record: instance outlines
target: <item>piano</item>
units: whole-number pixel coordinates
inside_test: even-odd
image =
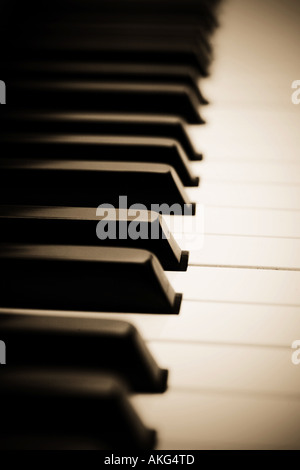
[[[0,397],[10,411],[4,410],[0,446],[5,449],[126,449],[190,451],[212,449],[299,449],[300,413],[300,161],[299,106],[293,103],[293,83],[299,76],[299,4],[292,0],[163,1],[88,1],[85,9],[80,1],[65,0],[27,15],[18,2],[8,24],[0,32],[17,56],[4,55],[0,79],[6,83],[7,104],[1,108],[1,165],[2,179],[0,215],[2,282],[0,317],[1,352],[6,349],[6,364],[1,369]],[[124,213],[125,207],[97,207],[127,193],[129,202],[142,203],[145,209],[134,226],[135,214]],[[177,212],[151,211],[151,203],[176,204]],[[96,224],[105,219],[107,225],[98,234],[111,230],[120,237],[96,237]],[[138,238],[137,233],[149,233],[158,226],[158,239]],[[131,223],[133,238],[120,236],[123,225],[127,234]],[[180,212],[187,204],[190,209],[185,216]]]

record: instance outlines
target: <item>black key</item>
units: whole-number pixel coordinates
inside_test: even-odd
[[[208,77],[208,68],[210,61],[210,54],[206,52],[206,46],[203,47],[203,51],[199,52],[199,44],[189,45],[185,48],[165,45],[163,48],[161,42],[158,42],[156,48],[153,39],[148,44],[138,39],[134,39],[131,43],[126,43],[122,37],[116,43],[107,47],[107,42],[105,39],[102,46],[97,40],[94,45],[89,41],[83,42],[84,49],[80,47],[63,48],[66,39],[60,37],[56,44],[42,47],[38,50],[34,49],[34,41],[25,48],[15,46],[11,52],[15,53],[14,60],[21,61],[25,58],[26,62],[44,60],[48,62],[58,60],[62,62],[86,61],[90,63],[96,61],[123,64],[139,64],[143,63],[148,64],[188,67],[194,68],[201,77]],[[12,76],[11,68],[6,66],[4,69],[7,73],[6,80]],[[21,73],[20,76],[16,73],[17,78],[24,78],[26,74]],[[72,41],[69,46],[75,46]],[[138,47],[136,47],[137,41],[140,41]],[[75,35],[81,35],[80,31]],[[147,80],[151,83],[151,78]],[[197,97],[200,95],[196,92]],[[172,82],[176,82],[172,78]]]
[[[55,436],[61,447],[68,443],[91,442],[93,447],[104,449],[118,448],[123,449],[132,448],[143,449],[154,448],[157,433],[146,428],[128,399],[126,393],[126,388],[123,383],[111,375],[80,371],[60,370],[46,371],[34,369],[15,368],[7,366],[0,371],[1,426],[0,435],[0,447],[4,449],[27,445],[31,449],[38,447],[49,447],[49,437]],[[25,353],[19,349],[20,354]]]
[[[0,187],[0,200],[5,204],[12,204],[93,207],[97,207],[102,204],[109,204],[116,208],[123,208],[138,204],[140,209],[146,209],[167,214],[173,213],[177,215],[195,215],[195,204],[190,203],[177,174],[171,166],[159,164],[112,162],[102,162],[55,160],[17,160],[12,158],[0,160],[0,166],[2,177],[2,183]]]
[[[50,245],[18,245],[5,244],[0,246],[1,269],[6,273],[2,283],[2,291],[0,305],[5,308],[24,308],[35,309],[114,312],[178,314],[182,296],[175,293],[168,281],[160,264],[155,256],[149,252],[135,249]]]
[[[7,57],[29,58],[27,52],[33,52],[32,56],[38,59],[52,58],[66,60],[65,52],[67,39],[74,50],[73,57],[77,60],[109,60],[113,62],[122,60],[126,62],[139,62],[148,61],[153,63],[190,64],[198,67],[200,72],[205,72],[211,56],[204,62],[205,54],[198,57],[201,46],[207,49],[208,36],[217,24],[214,13],[215,5],[202,4],[200,8],[195,4],[189,4],[184,7],[165,2],[164,4],[153,2],[147,3],[141,2],[129,4],[125,2],[118,3],[72,2],[59,0],[59,6],[52,3],[49,11],[45,5],[42,9],[40,5],[32,1],[26,2],[25,10],[21,2],[17,2],[17,7],[12,1],[12,11],[7,4],[3,12],[6,20],[3,36],[6,40],[6,46],[5,50]],[[128,54],[118,49],[125,41],[118,42],[115,55],[110,47],[105,51],[97,49],[91,50],[91,44],[85,44],[86,40],[93,34],[93,28],[97,31],[98,39],[92,41],[97,44],[106,27],[114,37],[117,31],[123,27],[130,32],[125,34],[123,39],[132,37],[134,48]],[[167,44],[174,45],[176,37],[171,35],[169,30],[181,31],[176,48],[172,50],[162,48],[161,36],[168,38]],[[155,38],[160,38],[156,50],[148,51],[141,39],[143,38],[143,31],[150,29],[148,33],[151,43],[157,42]],[[187,43],[185,51],[182,46],[185,36],[194,39],[194,47]],[[43,42],[46,36],[48,40],[48,48]],[[138,33],[132,33],[132,29],[140,29]],[[104,44],[109,42],[107,38],[103,38]],[[69,32],[72,25],[74,33]],[[82,25],[85,25],[85,31],[82,31]],[[18,37],[23,37],[21,42]],[[14,19],[9,22],[10,17]]]
[[[144,249],[153,252],[165,270],[180,271],[186,271],[188,263],[188,252],[181,250],[160,214],[152,212],[139,212],[135,215],[122,214],[119,210],[104,209],[96,212],[96,209],[65,207],[14,206],[0,206],[0,225],[1,241],[8,243],[52,244],[67,245],[76,245],[135,248]],[[111,226],[112,231],[109,236],[108,230]],[[124,222],[125,224],[125,237],[124,234]]]
[[[81,451],[92,450],[96,451],[103,450],[107,450],[108,446],[103,443],[100,444],[95,442],[93,436],[89,437],[84,435],[79,435],[75,436],[71,434],[63,435],[51,434],[50,432],[43,434],[39,434],[29,433],[27,430],[27,433],[21,434],[15,434],[1,435],[0,450],[11,451],[19,450],[22,451],[41,451],[39,450],[48,451],[74,450]]]
[[[143,63],[130,64],[122,63],[85,62],[71,61],[60,61],[26,61],[14,64],[3,64],[5,69],[9,71],[9,75],[12,80],[15,77],[34,80],[45,79],[45,78],[59,80],[65,79],[70,80],[78,80],[116,83],[121,82],[157,84],[171,84],[187,86],[192,89],[201,104],[208,104],[207,100],[202,96],[198,85],[199,75],[195,69],[190,67],[166,65],[162,64],[159,65]]]
[[[36,31],[34,35],[29,33],[22,42],[14,44],[14,52],[9,61],[19,62],[44,61],[50,62],[55,61],[67,63],[77,61],[122,64],[138,64],[189,67],[193,67],[200,76],[208,76],[208,66],[211,60],[211,50],[201,31],[193,25],[188,25],[184,29],[178,25],[174,27],[166,24],[158,25],[150,25],[144,22],[138,25],[134,23],[123,25],[108,18],[105,22],[103,18],[92,25],[89,21],[86,25],[75,23],[56,23],[54,29],[52,24],[45,24],[42,30]],[[20,78],[24,78],[23,69],[20,69]]]
[[[114,136],[116,135],[123,136],[167,138],[173,139],[179,142],[190,160],[201,160],[202,156],[194,147],[193,143],[188,134],[187,124],[179,118],[166,116],[128,115],[89,113],[65,113],[61,112],[53,113],[29,112],[17,112],[6,106],[0,109],[1,130],[3,134],[21,133],[30,133],[34,136],[37,132],[44,134],[48,133],[65,134],[81,134]],[[11,144],[17,144],[15,136],[11,140]],[[1,142],[1,147],[4,152],[4,142]]]
[[[166,391],[168,370],[162,370],[157,364],[136,328],[128,322],[112,320],[64,316],[28,315],[10,313],[6,314],[0,313],[0,324],[1,338],[9,348],[9,367],[13,366],[24,367],[41,367],[44,371],[51,366],[54,370],[73,368],[104,371],[118,375],[127,383],[131,391],[138,393],[161,393]]]
[[[44,20],[55,18],[76,22],[77,21],[95,20],[100,18],[104,20],[107,17],[113,18],[120,23],[135,20],[138,25],[140,20],[144,18],[145,22],[157,24],[162,23],[180,25],[188,20],[192,23],[200,24],[201,28],[211,30],[218,24],[215,17],[216,9],[221,0],[176,0],[133,0],[129,1],[119,0],[102,0],[100,3],[93,0],[84,0],[76,2],[69,0],[53,0],[50,5],[42,5],[35,0],[28,0],[25,7],[22,2],[18,2],[19,9],[14,8],[14,2],[5,4],[5,11],[13,9],[14,17],[18,23],[22,23],[24,16],[28,17],[30,25],[35,23],[37,18]],[[59,11],[60,15],[54,15],[53,12]]]
[[[92,135],[70,135],[20,136],[14,135],[8,143],[0,142],[2,152],[2,157],[8,156],[12,153],[21,157],[30,158],[37,158],[60,159],[119,162],[131,162],[160,163],[169,165],[175,169],[184,186],[198,186],[199,182],[199,178],[192,174],[187,156],[181,146],[176,141],[169,139],[159,139],[147,137],[122,137],[116,136],[112,137]]]
[[[69,110],[138,114],[136,113],[180,116],[191,124],[199,124],[204,123],[199,113],[199,102],[192,89],[186,86],[150,84],[113,83],[74,81],[61,81],[35,82],[31,81],[14,82],[6,84],[10,91],[10,105],[32,109]]]

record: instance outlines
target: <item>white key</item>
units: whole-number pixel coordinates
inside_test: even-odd
[[[189,266],[212,266],[253,267],[258,268],[295,270],[300,269],[300,239],[242,237],[236,236],[224,236],[204,235],[203,246],[198,249],[187,240],[179,240],[179,244],[183,250],[190,250],[189,261]]]
[[[292,343],[300,337],[300,307],[238,304],[230,303],[209,303],[193,301],[183,301],[179,316],[166,315],[162,316],[148,316],[131,315],[127,319],[134,323],[140,330],[144,338],[148,340],[158,340],[181,341],[187,343],[193,343],[241,345],[255,345],[291,348]]]
[[[191,167],[194,173],[202,178],[206,181],[215,181],[249,183],[270,183],[278,185],[282,184],[289,185],[300,185],[300,162],[292,163],[294,162],[287,163],[283,161],[279,162],[250,161],[244,162],[226,160],[226,157],[222,160],[218,161],[210,161],[206,160],[199,162],[192,162]]]
[[[225,208],[207,207],[198,204],[195,217],[169,216],[164,216],[169,227],[179,241],[180,239],[179,234],[184,233],[198,234],[231,235],[265,237],[300,238],[300,211],[261,210],[257,209]],[[187,237],[184,239],[193,242],[193,237]],[[197,248],[197,239],[193,246]]]
[[[257,394],[216,392],[209,391],[195,392],[180,392],[172,389],[161,396],[145,395],[137,395],[133,397],[133,402],[146,423],[153,428],[159,423],[159,449],[181,450],[214,449],[299,449],[299,433],[300,411],[299,399],[285,399],[270,395],[262,396]]]
[[[247,269],[196,267],[190,267],[187,272],[167,272],[166,275],[172,283],[176,291],[183,292],[185,299],[192,300],[207,301],[230,302],[238,302],[255,304],[290,305],[300,306],[300,271],[271,271]]]
[[[213,234],[222,234],[245,235],[268,237],[283,237],[300,238],[300,212],[286,211],[241,209],[221,208],[223,209],[213,208],[206,208],[204,216],[205,232]]]
[[[285,209],[300,210],[300,187],[296,186],[244,183],[210,182],[203,179],[198,188],[185,188],[191,201],[199,203],[208,206],[252,208],[269,209]]]
[[[207,390],[218,392],[227,391],[272,394],[289,396],[300,399],[300,369],[292,363],[292,349],[230,345],[187,344],[162,342],[152,342],[148,345],[161,366],[170,370],[169,384],[170,388],[187,390],[191,389],[200,391]]]
[[[291,74],[286,81],[284,91],[286,108],[282,107],[276,112],[270,107],[261,107],[261,103],[250,106],[241,101],[233,103],[235,96],[231,98],[232,103],[218,103],[214,101],[213,105],[206,108],[201,107],[201,115],[206,120],[206,124],[202,126],[193,126],[189,127],[189,133],[198,151],[203,153],[206,160],[210,162],[217,160],[228,162],[235,160],[239,162],[279,162],[283,163],[291,161],[300,162],[299,150],[300,144],[299,121],[299,108],[291,103],[291,96],[292,92],[291,83],[295,78]],[[211,77],[207,81],[207,87],[210,81]],[[201,89],[204,89],[201,81]],[[215,98],[214,94],[210,95]]]

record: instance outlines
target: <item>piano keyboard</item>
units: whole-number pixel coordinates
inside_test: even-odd
[[[6,62],[7,102],[5,109],[1,108],[1,168],[5,177],[1,190],[0,225],[2,247],[0,257],[7,274],[0,308],[0,338],[7,346],[7,360],[0,386],[1,399],[10,403],[24,420],[28,420],[27,406],[37,407],[30,427],[10,426],[11,415],[4,413],[7,435],[1,434],[1,448],[74,448],[166,450],[239,449],[299,449],[300,409],[300,365],[296,366],[297,350],[291,346],[300,338],[300,254],[299,106],[292,104],[292,82],[298,78],[299,62],[297,51],[299,8],[296,2],[227,0],[219,5],[217,30],[214,10],[218,2],[198,1],[144,1],[142,10],[137,1],[103,3],[103,30],[100,35],[95,21],[88,29],[87,10],[76,25],[76,8],[68,25],[68,11],[72,2],[65,0],[61,15],[66,15],[51,40],[50,22],[36,44],[26,49],[19,59]],[[104,214],[96,214],[97,205],[112,201],[126,193],[129,200],[146,204],[141,226],[148,232],[158,223],[160,236],[158,240],[99,240],[95,235],[96,225]],[[196,214],[154,215],[150,205],[159,202],[188,204]],[[96,433],[87,417],[98,412],[102,423]],[[122,229],[123,215],[121,210],[108,216]],[[59,419],[50,406],[41,424],[38,414],[46,409],[49,402],[61,412]],[[95,191],[96,178],[103,183],[101,191]],[[71,417],[75,406],[78,411],[78,422]],[[215,58],[208,76],[212,48]],[[144,13],[158,22],[145,20]],[[59,434],[54,420],[60,419]],[[57,348],[50,353],[54,338]],[[160,3],[160,16],[154,16]]]

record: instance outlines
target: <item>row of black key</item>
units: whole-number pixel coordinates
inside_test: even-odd
[[[179,313],[181,298],[168,283],[164,270],[183,270],[187,268],[188,253],[182,252],[168,231],[159,213],[167,213],[169,204],[175,214],[195,214],[195,207],[187,197],[183,186],[196,186],[199,182],[190,171],[188,160],[200,159],[188,136],[186,123],[202,124],[198,106],[207,102],[198,89],[198,78],[207,75],[211,56],[209,36],[216,25],[214,9],[218,2],[203,0],[153,0],[53,1],[50,11],[32,0],[14,10],[15,2],[5,5],[6,22],[2,26],[0,36],[6,40],[7,50],[3,57],[3,78],[7,83],[7,100],[10,106],[1,110],[1,152],[0,165],[2,174],[0,220],[1,240],[0,255],[2,268],[5,273],[1,297],[0,338],[7,346],[8,365],[1,375],[0,399],[6,406],[2,415],[1,448],[33,448],[152,448],[156,443],[155,433],[143,424],[131,405],[127,390],[136,393],[163,393],[167,386],[167,371],[159,368],[136,329],[127,323],[103,319],[97,312]],[[136,215],[128,218],[118,198],[126,194],[126,204],[140,203]],[[149,212],[154,203],[158,213]],[[13,10],[13,22],[8,21]]]

